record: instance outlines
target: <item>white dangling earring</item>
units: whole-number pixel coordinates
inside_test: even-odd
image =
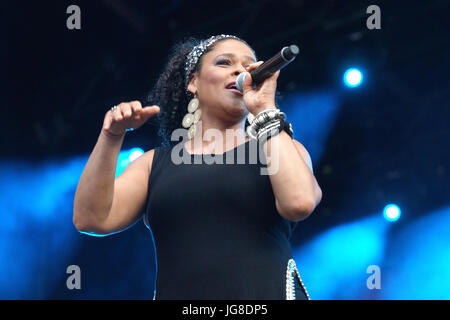
[[[195,136],[196,130],[196,125],[199,120],[201,116],[201,111],[202,110],[198,109],[199,104],[199,100],[197,98],[195,93],[195,97],[191,99],[189,103],[187,108],[188,112],[183,118],[182,122],[182,126],[187,129],[188,129],[188,135],[189,139],[191,139]]]

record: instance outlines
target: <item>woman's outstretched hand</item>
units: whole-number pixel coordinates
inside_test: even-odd
[[[155,115],[160,111],[160,107],[156,105],[143,107],[139,101],[132,101],[130,102],[122,102],[113,110],[108,111],[105,116],[102,130],[106,133],[113,136],[122,136],[129,130],[137,129],[145,123],[149,119]]]

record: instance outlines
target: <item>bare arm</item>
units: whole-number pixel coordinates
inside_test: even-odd
[[[273,165],[275,173],[270,175],[270,178],[276,200],[276,206],[279,213],[285,218],[291,221],[299,221],[308,217],[320,202],[322,197],[322,192],[314,176],[311,160],[309,155],[305,148],[297,141],[290,138],[286,132],[282,131],[281,133],[274,137],[264,144],[265,153],[275,158],[273,163],[271,160],[268,166],[269,170]],[[272,143],[276,143],[275,151],[272,155]]]
[[[99,234],[108,234],[120,231],[130,226],[139,218],[142,213],[147,193],[147,183],[154,151],[151,150],[134,161],[127,167],[119,177],[115,178],[118,157],[127,128],[137,128],[159,111],[159,107],[155,106],[143,108],[137,100],[133,102],[120,104],[114,112],[110,111],[106,114],[103,127],[96,144],[83,171],[78,184],[74,200],[73,223],[78,230],[85,232]]]
[[[295,140],[291,139],[289,135],[284,131],[280,133],[264,143],[264,151],[268,162],[267,166],[268,172],[275,198],[275,203],[278,213],[285,219],[295,222],[305,219],[310,215],[321,200],[322,196],[322,192],[314,175],[310,156],[302,144]],[[244,80],[243,87],[244,101],[248,109],[253,115],[257,115],[262,111],[268,109],[277,109],[275,101],[275,95],[277,84],[277,79],[280,73],[280,69],[255,88],[252,88],[252,82],[251,75]],[[260,61],[250,65],[247,69],[248,73],[260,65],[264,62]]]

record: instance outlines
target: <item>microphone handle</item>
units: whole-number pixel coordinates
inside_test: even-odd
[[[285,47],[277,54],[265,62],[257,68],[251,71],[250,73],[252,77],[253,88],[255,89],[258,84],[262,83],[265,79],[269,77],[277,71],[283,68],[295,59],[296,56],[299,52],[299,48],[295,45],[291,45],[286,47]],[[246,73],[241,73],[236,80],[236,86],[239,91],[243,93],[243,84],[245,80]]]
[[[267,78],[274,74],[274,73],[288,65],[288,64],[294,60],[299,51],[298,47],[295,45],[292,45],[285,47],[277,54],[265,62],[257,68],[251,71],[250,73],[252,77],[253,83],[257,85],[263,82]]]

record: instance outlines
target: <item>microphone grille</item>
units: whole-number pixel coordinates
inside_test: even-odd
[[[246,72],[244,72],[240,74],[239,75],[236,80],[236,87],[242,94],[243,90],[243,84],[245,80],[246,74]]]

